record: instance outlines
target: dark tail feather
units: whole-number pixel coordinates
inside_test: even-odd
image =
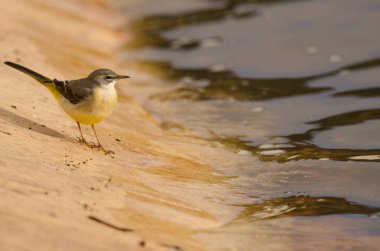
[[[27,68],[18,64],[12,62],[6,61],[5,64],[14,68],[28,75],[36,80],[41,83],[44,84],[51,82],[52,82],[52,80],[42,75]]]

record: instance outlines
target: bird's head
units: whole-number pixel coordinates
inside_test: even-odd
[[[91,73],[88,77],[89,78],[94,80],[100,84],[103,85],[115,84],[117,80],[122,79],[129,78],[129,76],[121,75],[116,74],[116,73],[111,70],[107,69],[98,69]]]

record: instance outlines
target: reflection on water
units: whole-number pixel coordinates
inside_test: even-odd
[[[172,80],[180,81],[186,78],[183,86],[174,89],[166,92],[155,94],[150,98],[159,98],[164,100],[171,99],[191,99],[195,100],[224,99],[233,98],[237,100],[263,100],[287,97],[297,95],[303,95],[331,90],[333,88],[327,87],[315,87],[309,86],[310,82],[326,77],[336,75],[344,71],[352,71],[365,69],[380,66],[380,59],[375,59],[351,65],[332,71],[317,75],[300,78],[278,78],[272,79],[268,78],[264,79],[242,78],[237,76],[232,72],[225,70],[218,71],[205,69],[174,69],[169,63],[151,62],[140,62],[141,65],[149,64],[153,72],[161,72],[160,76]],[[336,95],[360,95],[355,91],[334,94]],[[375,96],[375,93],[368,94],[369,90],[361,90],[367,92],[366,96]]]
[[[318,145],[312,143],[315,136],[319,133],[343,126],[359,124],[371,120],[380,119],[380,109],[374,109],[351,112],[325,118],[315,121],[308,122],[306,123],[318,126],[303,133],[282,136],[280,137],[288,139],[288,141],[277,144],[271,144],[255,146],[249,141],[245,141],[237,137],[222,137],[215,134],[215,139],[224,144],[231,147],[243,149],[251,152],[257,155],[261,160],[266,161],[275,160],[282,162],[304,159],[328,159],[344,161],[351,160],[380,162],[380,148],[370,149],[332,149],[319,147]],[[368,158],[359,158],[359,156],[368,156]],[[274,154],[265,154],[270,152],[272,149]],[[369,157],[369,156],[379,156],[377,157]]]
[[[380,96],[380,88],[370,88],[366,89],[361,89],[349,91],[339,92],[334,95],[336,96],[350,96],[367,97]]]
[[[376,97],[379,91],[377,87],[355,90],[336,92],[332,86],[313,86],[312,83],[321,79],[337,76],[343,73],[353,74],[357,71],[380,67],[380,58],[364,60],[318,74],[301,77],[264,78],[242,77],[222,64],[210,66],[209,68],[189,67],[176,67],[171,61],[156,60],[153,53],[150,60],[137,59],[132,63],[137,68],[148,70],[161,78],[179,83],[168,90],[152,93],[150,98],[163,101],[188,99],[198,101],[216,100],[263,101],[296,96],[332,92],[334,97],[350,96],[369,97]],[[134,37],[127,45],[128,50],[142,50],[146,48],[156,48],[160,50],[167,50],[169,54],[176,51],[203,50],[208,47],[218,47],[227,38],[216,34],[210,37],[193,39],[179,32],[180,36],[174,37],[166,35],[168,31],[176,31],[184,27],[196,27],[215,22],[225,22],[229,20],[246,19],[251,20],[262,16],[256,4],[275,4],[289,1],[276,1],[232,0],[230,1],[215,1],[213,8],[193,10],[186,12],[147,16],[137,19],[130,24],[129,29],[133,31]],[[327,117],[314,122],[303,121],[307,124],[317,125],[319,128],[313,128],[301,133],[285,135],[273,133],[274,136],[288,139],[287,146],[283,151],[277,151],[282,147],[277,144],[273,155],[266,151],[263,155],[260,149],[261,145],[251,140],[247,143],[242,136],[240,140],[236,140],[236,136],[214,133],[215,139],[223,142],[230,141],[237,142],[236,146],[258,155],[261,160],[276,160],[281,162],[300,159],[322,159],[347,160],[353,157],[363,155],[380,155],[380,149],[331,149],[324,147],[320,147],[313,142],[313,137],[320,132],[344,125],[353,124],[359,115],[362,123],[364,120],[377,118],[368,118],[365,111],[353,111]],[[334,118],[343,124],[325,124]],[[308,52],[317,53],[316,47],[310,46]],[[169,121],[165,121],[166,124],[177,124]],[[375,158],[367,161],[376,161],[380,160]],[[376,113],[376,109],[372,109],[372,113]],[[187,55],[182,53],[179,57]]]
[[[145,47],[180,49],[195,49],[201,47],[203,43],[199,40],[184,39],[180,40],[171,40],[161,36],[160,32],[189,25],[202,25],[203,23],[216,22],[228,18],[240,19],[241,18],[249,18],[256,14],[257,12],[253,10],[246,10],[242,12],[238,10],[239,6],[251,3],[271,3],[291,1],[296,1],[294,0],[214,0],[214,2],[221,5],[221,7],[187,12],[176,15],[158,15],[148,16],[131,22],[129,30],[134,32],[134,39],[128,44],[128,48],[133,49],[141,49]]]
[[[263,100],[303,94],[315,93],[329,90],[329,88],[320,87],[316,88],[307,86],[307,81],[313,78],[307,78],[293,79],[289,78],[269,79],[262,79],[240,78],[233,73],[225,70],[219,71],[204,69],[171,69],[170,66],[162,67],[162,64],[156,64],[157,71],[166,73],[168,79],[179,81],[184,80],[184,85],[173,90],[167,92],[155,94],[150,98],[158,98],[163,100],[172,99],[190,99],[197,100],[226,99],[233,98],[237,100]]]
[[[148,74],[126,91],[134,93],[152,113],[160,119],[164,128],[179,134],[196,136],[208,140],[213,144],[220,143],[235,153],[236,159],[229,160],[226,165],[218,168],[236,178],[236,186],[242,189],[241,193],[251,198],[259,198],[261,202],[247,204],[231,203],[241,209],[236,220],[241,221],[269,220],[297,216],[326,216],[358,214],[370,216],[375,220],[379,210],[378,196],[380,192],[378,184],[380,155],[378,130],[380,115],[378,100],[380,93],[379,77],[380,71],[380,38],[378,30],[380,2],[373,0],[356,1],[352,0],[231,0],[163,1],[161,5],[142,0],[135,7],[140,11],[129,24],[128,30],[132,35],[125,48],[126,66]],[[309,192],[301,195],[281,198],[287,189]],[[369,228],[370,223],[364,222],[361,226],[364,232]],[[124,8],[128,14],[133,12],[125,3]],[[351,219],[347,219],[347,225],[353,224]],[[150,5],[144,13],[144,5]]]
[[[370,207],[347,201],[346,199],[333,197],[321,197],[299,196],[291,196],[293,197],[273,199],[266,201],[262,203],[246,205],[244,210],[239,214],[238,219],[245,218],[249,218],[250,220],[254,220],[274,218],[297,216],[320,216],[340,214],[360,214],[370,216],[380,213],[380,208]]]

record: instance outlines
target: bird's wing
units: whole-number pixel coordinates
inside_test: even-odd
[[[83,101],[92,95],[92,88],[91,88],[93,85],[91,81],[87,79],[83,79],[67,81],[61,81],[54,79],[52,82],[57,90],[62,95],[73,104],[77,104]]]

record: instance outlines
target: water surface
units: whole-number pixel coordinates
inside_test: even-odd
[[[214,212],[223,223],[220,227],[197,232],[194,236],[210,249],[224,246],[232,250],[245,250],[253,245],[266,249],[319,249],[325,245],[330,249],[371,250],[380,244],[380,198],[380,138],[379,134],[380,118],[380,36],[378,31],[380,2],[376,0],[202,0],[186,1],[174,0],[158,1],[138,0],[119,4],[129,19],[128,30],[131,34],[124,51],[125,67],[140,72],[136,83],[124,91],[134,94],[161,122],[163,127],[179,135],[190,135],[208,140],[210,145],[221,144],[232,153],[224,165],[215,165],[216,169],[232,179],[228,182],[236,191],[236,198],[226,198],[221,195],[209,196],[210,201],[221,199],[218,203],[232,211],[228,217]]]

